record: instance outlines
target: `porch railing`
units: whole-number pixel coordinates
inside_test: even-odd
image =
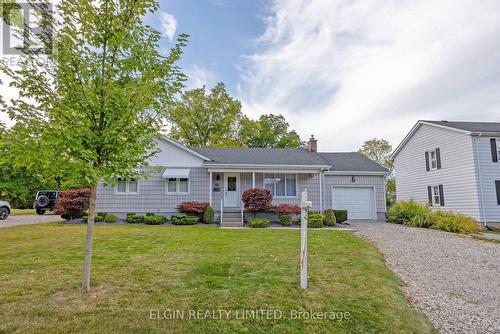
[[[223,199],[221,199],[220,206],[220,224],[222,223],[223,215]]]

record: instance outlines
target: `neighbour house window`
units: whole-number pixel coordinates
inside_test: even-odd
[[[433,205],[436,206],[440,206],[440,199],[439,188],[438,186],[434,186],[433,188],[432,186],[433,194]]]
[[[431,169],[433,170],[437,169],[437,160],[436,151],[434,150],[435,151],[431,151],[430,154]]]
[[[169,178],[167,179],[166,192],[168,194],[188,194],[189,192],[189,179],[187,178]]]
[[[495,183],[496,192],[497,204],[500,205],[500,180],[496,180]]]
[[[274,196],[281,197],[293,197],[297,196],[297,191],[296,187],[297,185],[296,174],[276,173],[268,173],[264,175],[264,188],[270,191]]]
[[[441,169],[441,159],[440,148],[433,149],[435,150],[425,152],[425,158],[426,170],[428,171]]]
[[[491,138],[490,141],[491,150],[492,162],[498,162],[500,154],[500,146],[497,139],[493,138]]]
[[[116,188],[116,193],[120,193],[124,194],[129,193],[135,194],[138,193],[138,183],[136,179],[129,179],[129,180],[121,178],[118,178]]]

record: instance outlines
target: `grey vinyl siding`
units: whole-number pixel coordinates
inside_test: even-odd
[[[172,213],[176,211],[176,207],[180,202],[187,201],[200,201],[207,202],[209,195],[208,191],[209,185],[209,172],[204,168],[190,168],[190,191],[188,195],[170,195],[165,194],[166,181],[162,177],[162,173],[154,173],[145,178],[139,180],[138,189],[138,195],[133,195],[115,194],[114,187],[99,185],[97,191],[97,212],[120,213],[134,212],[135,213],[146,213],[150,212],[157,213]]]
[[[327,209],[332,208],[332,189],[334,185],[370,186],[375,188],[375,203],[378,220],[384,220],[386,211],[385,186],[385,180],[384,176],[356,175],[354,184],[352,181],[352,176],[344,175],[324,175],[324,208]]]
[[[439,209],[450,210],[463,213],[480,220],[479,211],[479,203],[476,179],[472,137],[456,131],[423,124],[406,144],[396,157],[394,162],[396,182],[396,195],[398,201],[414,199],[420,202],[428,202],[427,186],[443,185],[444,190],[445,206]],[[426,171],[425,152],[440,148],[441,161],[442,169]]]
[[[478,196],[483,200],[484,208],[484,217],[482,209],[480,212],[481,217],[480,221],[493,222],[500,222],[500,205],[497,204],[497,198],[496,194],[495,181],[500,179],[500,162],[493,162],[490,145],[490,137],[484,137],[474,138],[474,148],[477,147],[476,166],[479,161],[479,166],[475,168],[477,172],[476,175],[478,184],[478,188],[482,191],[483,196]],[[500,146],[500,137],[497,138],[497,146]]]

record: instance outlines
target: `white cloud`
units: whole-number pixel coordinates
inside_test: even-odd
[[[188,89],[200,88],[205,85],[207,88],[211,88],[215,83],[215,74],[210,71],[195,64],[188,68],[183,70],[188,77],[188,81],[186,85]]]
[[[161,31],[163,35],[171,41],[172,41],[175,35],[176,30],[177,26],[177,21],[175,17],[171,14],[168,13],[164,11],[160,11],[159,13],[160,15]]]
[[[266,30],[257,40],[261,51],[245,57],[248,63],[241,72],[241,98],[246,112],[256,116],[263,113],[283,113],[304,139],[314,132],[322,150],[356,150],[366,138],[385,137],[396,145],[417,119],[499,120],[500,116],[500,60],[497,56],[500,52],[500,1],[446,0],[430,3],[426,1],[336,1],[276,0],[273,4],[271,14],[265,21]]]

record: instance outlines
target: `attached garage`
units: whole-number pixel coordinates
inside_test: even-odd
[[[348,210],[348,215],[349,219],[377,219],[375,200],[375,194],[374,187],[354,186],[332,186],[332,205],[333,209],[343,209]]]

